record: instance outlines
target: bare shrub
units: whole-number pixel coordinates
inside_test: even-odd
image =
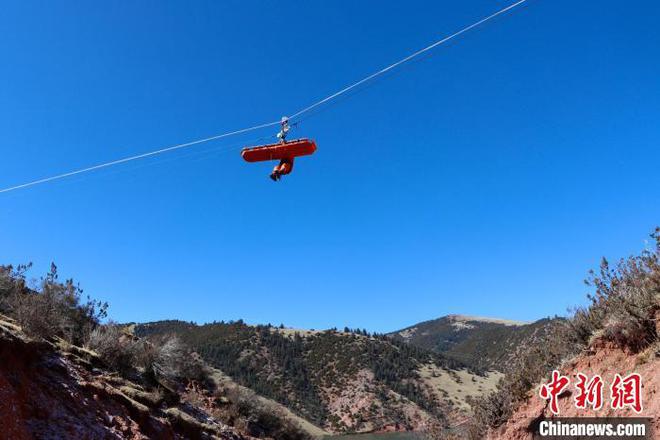
[[[154,370],[154,365],[158,356],[159,350],[159,346],[151,341],[146,339],[140,339],[134,350],[135,358],[135,362],[136,366],[142,369],[143,376],[150,381],[155,382],[156,380],[156,373]]]
[[[130,336],[126,334],[119,325],[110,322],[109,324],[97,327],[90,334],[87,345],[91,349],[95,351],[108,366],[121,373],[126,373],[135,368],[136,352],[138,348],[137,342]]]
[[[576,309],[572,318],[566,321],[566,325],[556,327],[545,341],[532,347],[523,355],[500,383],[496,391],[473,403],[474,420],[470,428],[470,438],[482,438],[488,427],[497,427],[506,421],[520,403],[527,398],[527,393],[553,369],[559,366],[567,357],[577,353],[597,338],[603,338],[624,349],[638,352],[658,342],[657,319],[660,314],[660,227],[651,236],[655,242],[654,248],[643,251],[640,255],[621,260],[613,267],[603,258],[598,274],[592,270],[586,283],[594,289],[594,293],[589,295],[590,306]]]
[[[155,378],[163,378],[170,381],[189,380],[196,380],[202,382],[208,382],[209,375],[206,365],[199,355],[193,351],[176,336],[167,336],[162,338],[149,341],[142,341],[137,354],[139,363],[144,369],[146,374],[150,375]]]
[[[15,297],[25,289],[25,273],[32,265],[22,265],[14,269],[13,266],[0,266],[0,313],[8,314],[12,314],[13,309],[12,305],[15,301]]]
[[[139,339],[128,333],[121,326],[113,323],[97,327],[91,332],[87,345],[98,354],[107,365],[120,373],[124,374],[140,369],[144,378],[153,381],[166,380],[175,385],[180,381],[195,380],[202,382],[208,381],[208,374],[207,369],[202,359],[175,336],[168,336],[154,340]]]
[[[100,320],[106,316],[107,304],[94,301],[88,298],[85,302],[81,301],[82,289],[70,279],[63,282],[58,281],[57,267],[52,263],[50,272],[39,280],[39,285],[35,288],[28,288],[25,279],[25,273],[31,265],[18,266],[16,270],[9,266],[0,267],[0,309],[14,318],[29,336],[49,339],[58,336],[73,344],[79,344],[86,340],[89,334],[98,324]]]
[[[586,283],[594,288],[595,292],[588,296],[590,303],[589,307],[577,309],[571,322],[571,327],[575,336],[584,344],[588,344],[590,338],[597,332],[602,332],[603,337],[620,347],[637,352],[658,340],[655,317],[660,310],[660,227],[651,236],[655,242],[654,248],[643,251],[640,255],[621,260],[613,266],[603,258],[598,274],[592,270]]]

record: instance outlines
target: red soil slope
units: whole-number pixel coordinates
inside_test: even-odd
[[[560,370],[562,374],[570,377],[572,385],[577,382],[576,374],[582,373],[589,377],[599,374],[606,385],[603,390],[604,404],[602,409],[598,411],[577,409],[574,404],[574,395],[567,393],[561,395],[559,401],[559,417],[652,417],[655,438],[660,438],[660,348],[657,344],[638,354],[629,353],[609,343],[600,341],[593,344],[589,351],[566,363]],[[488,440],[532,440],[530,425],[540,417],[551,418],[552,414],[546,402],[538,396],[539,386],[532,390],[526,402],[517,409],[507,423],[495,431],[488,432]],[[632,409],[614,410],[609,407],[609,387],[615,374],[626,375],[633,372],[639,373],[643,380],[642,394],[644,408],[639,416]]]

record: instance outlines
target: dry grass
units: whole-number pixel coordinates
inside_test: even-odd
[[[298,427],[311,438],[320,439],[330,434],[321,428],[300,417],[284,406],[279,403],[256,394],[247,388],[237,384],[228,376],[221,371],[216,369],[211,369],[210,376],[215,383],[218,389],[235,390],[234,397],[249,400],[250,403],[261,408],[265,411],[275,414]]]
[[[461,410],[467,411],[471,410],[470,400],[480,397],[495,390],[498,383],[504,375],[498,372],[488,372],[484,377],[475,375],[465,370],[452,371],[450,372],[439,367],[433,364],[426,364],[419,371],[421,379],[430,386],[436,396],[440,400],[448,400],[452,402],[454,406]]]
[[[509,320],[495,318],[479,317],[475,316],[459,315],[449,315],[448,318],[455,322],[461,322],[465,323],[470,322],[480,322],[500,324],[508,326],[521,326],[529,324],[529,322]]]

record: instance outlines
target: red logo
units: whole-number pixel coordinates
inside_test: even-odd
[[[622,409],[627,406],[631,407],[635,412],[640,413],[643,409],[642,405],[641,384],[641,375],[634,373],[623,378],[617,373],[610,388],[612,400],[611,401],[611,407],[614,409]]]
[[[639,414],[643,411],[642,398],[642,377],[635,372],[625,377],[616,374],[610,386],[610,392],[611,398],[610,405],[612,409],[619,410],[629,407]],[[582,373],[577,373],[577,382],[575,386],[577,393],[574,399],[575,408],[586,409],[590,407],[597,411],[601,409],[604,403],[603,392],[605,384],[600,376],[596,375],[591,378]],[[561,375],[559,371],[553,370],[550,382],[541,385],[539,392],[540,397],[549,402],[550,409],[554,415],[559,415],[558,400],[560,395],[565,392],[570,383],[569,377]]]
[[[590,381],[587,376],[581,373],[577,373],[578,382],[575,387],[578,391],[578,395],[575,398],[575,408],[586,409],[588,405],[592,406],[594,410],[599,410],[603,405],[603,381],[599,375],[594,376]]]
[[[569,378],[560,374],[556,369],[552,373],[552,378],[550,382],[541,386],[540,391],[540,397],[545,400],[550,400],[550,409],[555,414],[559,414],[558,403],[558,396],[563,393],[570,382]]]

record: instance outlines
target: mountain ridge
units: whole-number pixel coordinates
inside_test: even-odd
[[[281,327],[248,325],[241,321],[223,323],[197,324],[179,321],[159,321],[134,325],[136,336],[148,338],[173,332],[194,349],[211,365],[224,373],[237,383],[280,403],[330,433],[418,430],[447,428],[470,411],[470,400],[494,389],[501,374],[477,371],[458,361],[378,334],[368,334],[365,330],[341,331],[335,329],[308,331]]]
[[[531,322],[525,322],[502,319],[452,314],[421,322],[387,334],[390,338],[441,354],[448,358],[456,360],[476,370],[505,371],[520,350],[538,340],[553,329],[563,318],[545,318]]]

